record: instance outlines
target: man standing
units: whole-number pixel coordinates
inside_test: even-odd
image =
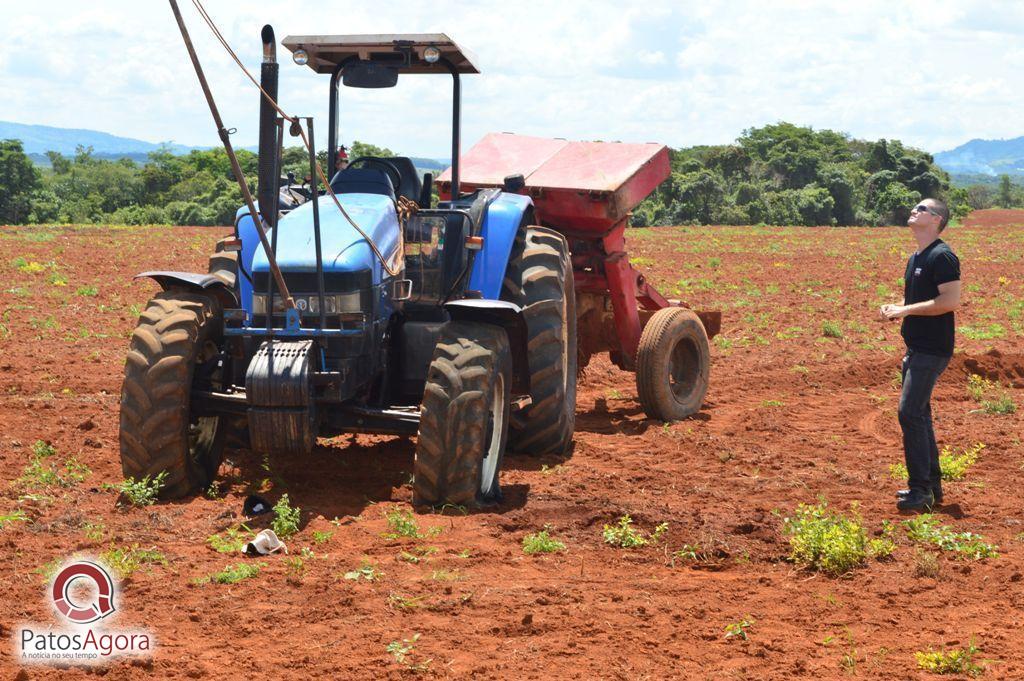
[[[918,248],[909,260],[906,268],[904,300],[900,303],[881,306],[881,315],[888,320],[902,319],[902,333],[907,349],[902,364],[902,390],[898,413],[903,435],[905,460],[909,475],[909,489],[898,492],[897,508],[902,511],[927,511],[936,503],[942,503],[941,473],[931,415],[930,398],[938,377],[946,368],[953,353],[955,328],[953,311],[959,307],[961,292],[959,259],[939,236],[949,221],[949,210],[944,202],[934,199],[925,199],[912,209],[908,222]]]

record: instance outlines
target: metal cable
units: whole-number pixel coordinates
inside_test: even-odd
[[[338,209],[348,222],[365,240],[387,273],[392,277],[397,276],[402,272],[401,264],[404,252],[404,239],[400,229],[396,250],[390,260],[385,258],[372,238],[350,217],[333,190],[318,160],[314,158],[317,176]],[[297,130],[308,153],[312,154],[311,146],[305,132],[298,123],[300,117],[288,115],[263,88],[241,61],[203,6],[201,0],[192,0],[193,4],[211,31],[233,60],[262,95],[281,116],[292,125],[292,130]],[[311,200],[318,200],[319,196],[313,196]]]

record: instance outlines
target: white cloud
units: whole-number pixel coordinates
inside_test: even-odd
[[[206,0],[207,8],[246,63],[258,69],[262,23],[273,23],[279,35],[328,33],[447,32],[478,55],[483,75],[465,77],[463,117],[465,146],[492,129],[571,138],[664,142],[675,146],[730,141],[746,128],[780,120],[842,130],[863,138],[898,137],[934,152],[976,137],[1013,137],[1024,133],[1017,118],[1024,105],[1024,51],[1015,46],[1024,35],[1024,9],[1018,4],[937,0],[841,3],[789,0],[770,3],[740,0],[719,3],[655,1],[632,7],[607,0],[547,2],[453,2],[325,3],[314,0],[239,5],[228,0]],[[46,15],[20,4],[5,10],[5,41],[0,44],[0,87],[5,94],[4,120],[90,128],[146,139],[212,146],[218,141],[167,4],[118,0],[87,4],[74,0],[49,0]],[[408,76],[392,92],[343,91],[343,138],[370,141],[412,154],[448,156],[450,80]],[[228,126],[238,128],[238,144],[255,143],[258,96],[211,37],[187,0],[179,0]],[[320,145],[325,142],[327,79],[291,64],[282,48],[282,102],[288,111],[318,117]]]

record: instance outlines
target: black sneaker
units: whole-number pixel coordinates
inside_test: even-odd
[[[941,486],[932,489],[932,492],[935,505],[941,505],[943,501],[943,492]],[[896,492],[897,499],[903,499],[910,493],[910,489],[901,489]]]
[[[908,494],[899,500],[897,504],[897,509],[901,511],[918,511],[929,512],[935,503],[933,495],[930,491],[911,490]]]

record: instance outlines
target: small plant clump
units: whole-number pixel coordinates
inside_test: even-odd
[[[997,547],[985,542],[983,536],[968,532],[955,532],[948,527],[940,524],[933,514],[923,514],[903,522],[909,537],[915,541],[934,545],[945,551],[954,552],[958,557],[977,560],[985,558],[998,557]]]
[[[206,583],[211,581],[220,584],[234,584],[253,577],[257,575],[260,570],[260,566],[252,563],[240,563],[235,565],[227,565],[223,570],[208,577],[201,578],[194,583]]]
[[[890,521],[885,520],[882,524],[882,531],[879,537],[868,540],[867,550],[868,554],[878,560],[891,557],[896,547],[895,536],[895,528]]]
[[[974,658],[979,651],[972,640],[966,649],[957,649],[936,651],[932,650],[914,652],[919,668],[936,674],[966,674],[972,676],[978,676],[985,670],[975,662]]]
[[[154,477],[147,475],[137,480],[133,477],[129,477],[113,487],[119,492],[121,497],[133,506],[140,507],[148,506],[155,503],[167,477],[167,471],[163,471]]]
[[[1016,405],[1010,395],[1004,390],[1000,384],[976,374],[971,374],[968,378],[968,393],[973,400],[981,405],[981,410],[988,414],[997,415],[1008,415],[1016,412]]]
[[[668,530],[668,523],[660,523],[650,535],[633,527],[633,522],[630,516],[626,513],[613,525],[604,525],[602,535],[605,543],[615,547],[628,549],[642,547],[652,543],[658,543]]]
[[[522,548],[524,553],[528,555],[553,553],[566,550],[566,544],[551,537],[549,533],[551,529],[549,525],[545,525],[544,529],[539,532],[526,535],[522,541]]]
[[[783,519],[783,532],[789,536],[791,547],[791,558],[796,562],[833,575],[843,574],[863,564],[866,560],[868,543],[866,532],[856,511],[849,517],[830,509],[824,499],[817,505],[800,504],[792,517]]]
[[[29,463],[23,471],[17,482],[21,487],[31,490],[41,490],[52,487],[60,487],[67,488],[72,487],[85,479],[91,472],[89,468],[73,457],[66,459],[62,467],[50,460],[56,455],[56,449],[51,445],[41,440],[37,440],[33,445]]]
[[[385,649],[393,658],[395,662],[405,667],[411,671],[418,672],[426,671],[433,660],[431,659],[424,660],[415,664],[410,658],[415,654],[416,644],[420,637],[420,633],[415,633],[411,639],[395,640],[388,644]]]
[[[221,534],[214,534],[207,538],[207,544],[215,551],[219,553],[239,553],[249,540],[247,534],[251,534],[251,530],[244,523],[237,527],[227,529]]]
[[[15,522],[28,522],[29,518],[25,511],[20,509],[18,509],[10,513],[0,514],[0,530],[2,530],[8,525]]]
[[[130,547],[118,548],[112,547],[101,554],[100,558],[104,564],[114,569],[121,578],[130,576],[145,564],[158,564],[167,566],[168,562],[163,553],[154,548],[146,549],[140,548],[138,544],[134,544]]]
[[[273,507],[274,517],[271,523],[271,528],[277,536],[283,539],[292,536],[298,532],[301,515],[301,508],[297,507],[294,508],[290,506],[288,495],[284,494]]]
[[[739,621],[728,624],[725,628],[725,639],[737,639],[748,640],[748,635],[747,630],[754,624],[754,620],[749,616]]]
[[[364,559],[359,568],[345,573],[343,579],[354,581],[364,581],[373,582],[378,581],[383,577],[383,573],[376,568],[370,561]]]
[[[843,338],[843,333],[840,325],[838,321],[830,320],[825,320],[822,325],[822,336],[827,337],[840,339]]]
[[[943,446],[940,452],[939,460],[941,471],[941,480],[946,481],[958,481],[963,480],[968,469],[977,462],[979,454],[985,447],[985,443],[977,443],[963,449],[960,453],[956,453],[949,445]],[[895,480],[905,480],[909,476],[905,463],[896,463],[890,465],[889,469],[891,478]]]
[[[389,532],[384,535],[387,539],[395,539],[404,537],[417,539],[422,537],[419,527],[411,511],[407,509],[396,509],[386,513],[385,515]]]

